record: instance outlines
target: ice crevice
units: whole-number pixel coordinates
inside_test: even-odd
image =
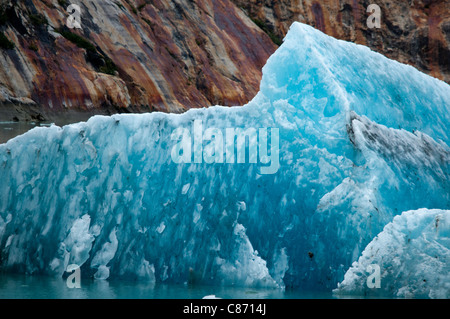
[[[385,292],[399,297],[418,296],[434,297],[448,296],[449,287],[444,283],[448,252],[448,211],[450,207],[450,135],[450,88],[448,84],[428,76],[411,67],[388,59],[362,46],[334,39],[307,25],[294,22],[281,47],[266,61],[259,93],[247,105],[240,107],[213,106],[209,108],[191,110],[183,114],[127,114],[93,117],[86,122],[60,127],[36,128],[0,146],[0,270],[33,274],[62,275],[69,264],[80,264],[81,275],[102,280],[115,278],[170,283],[192,283],[254,287],[282,287],[309,290],[338,290],[343,293],[367,293],[361,271],[369,261],[379,262]],[[225,141],[227,128],[253,129],[257,138],[248,140],[246,146],[259,141],[267,128],[268,151],[264,159],[279,160],[279,167],[268,175],[261,172],[267,161],[250,162],[248,155],[244,163],[210,162],[204,160],[210,150],[221,149],[226,160],[226,148],[214,148],[216,139],[203,140],[203,157],[199,157],[193,136],[221,132]],[[177,146],[192,152],[190,161],[173,162],[173,149]],[[409,231],[421,233],[405,244],[404,235]],[[173,140],[173,132],[189,135],[191,139]],[[431,230],[439,215],[439,237]],[[270,146],[275,145],[275,131],[279,137],[278,147],[272,154]],[[415,269],[424,275],[412,275]],[[195,130],[201,122],[201,133]],[[396,238],[388,241],[375,238]]]

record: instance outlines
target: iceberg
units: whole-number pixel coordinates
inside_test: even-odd
[[[402,212],[424,208],[450,210],[450,135],[450,86],[411,67],[388,59],[362,46],[334,39],[307,25],[294,22],[281,47],[266,61],[259,93],[247,105],[240,107],[213,106],[206,109],[193,109],[181,114],[127,114],[93,117],[86,122],[59,127],[36,128],[0,146],[0,270],[5,271],[63,276],[69,264],[78,264],[83,276],[99,279],[120,278],[152,282],[292,288],[309,291],[332,290],[343,281],[377,235]],[[420,294],[433,294],[435,281],[424,283]],[[448,245],[436,245],[431,247],[446,257]],[[421,241],[415,241],[421,247],[410,254],[428,249]],[[445,243],[449,231],[442,230],[440,240]],[[384,284],[397,278],[391,274],[382,279]],[[433,263],[427,263],[423,270],[433,272]]]
[[[358,295],[409,298],[435,298],[446,299],[450,298],[450,210],[434,210],[420,209],[415,211],[409,211],[395,217],[393,221],[385,226],[384,230],[372,240],[363,252],[361,256],[346,273],[343,280],[334,291],[337,295]],[[379,290],[371,288],[367,285],[370,275],[367,271],[371,264],[380,266]]]

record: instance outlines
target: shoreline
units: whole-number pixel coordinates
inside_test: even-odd
[[[95,115],[112,115],[118,113],[131,113],[136,110],[140,114],[139,109],[134,110],[132,107],[126,108],[112,107],[101,107],[89,109],[80,109],[76,108],[66,109],[56,109],[56,110],[34,103],[25,103],[18,101],[0,101],[0,122],[22,122],[27,123],[31,122],[46,123],[53,123],[59,126],[88,120],[91,117]]]
[[[140,107],[130,106],[126,108],[122,107],[116,107],[112,105],[102,106],[96,108],[88,109],[73,108],[69,109],[52,109],[32,102],[16,100],[18,101],[4,101],[0,100],[0,145],[15,137],[22,134],[35,127],[53,124],[61,127],[67,125],[80,122],[84,122],[93,116],[98,115],[110,116],[115,114],[132,113],[150,113],[156,110],[148,107]]]
[[[4,101],[0,101],[0,145],[15,137],[25,133],[34,127],[45,126],[53,124],[61,127],[65,125],[86,121],[93,116],[98,115],[112,115],[120,112],[116,109],[104,108],[98,108],[89,110],[73,109],[59,110],[55,111],[51,109],[43,107],[37,104],[31,103]]]

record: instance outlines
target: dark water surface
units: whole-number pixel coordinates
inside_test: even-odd
[[[47,123],[25,122],[20,122],[6,121],[4,122],[0,122],[0,144],[5,143],[10,139],[11,139],[26,132],[35,127],[43,126],[47,126],[51,125],[51,123]]]
[[[0,117],[0,144],[5,143],[12,138],[25,133],[31,129],[35,127],[39,127],[50,126],[53,124],[57,125],[61,127],[70,124],[87,121],[94,114],[77,113],[72,114],[64,114],[51,120],[42,122],[32,121],[3,121]]]
[[[150,284],[146,283],[109,280],[97,280],[81,279],[81,288],[69,288],[65,279],[56,277],[38,276],[31,276],[11,274],[0,274],[0,299],[201,299],[206,296],[214,296],[225,299],[329,299],[335,297],[330,293],[309,293],[294,291],[288,291],[280,289],[265,289],[203,286]]]

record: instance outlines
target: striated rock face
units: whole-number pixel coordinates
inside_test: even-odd
[[[391,58],[414,66],[426,73],[450,83],[450,0],[379,0],[375,3],[381,7],[381,29],[369,29],[366,24],[369,14],[366,10],[372,0],[113,0],[24,0],[18,1],[0,0],[0,120],[49,118],[53,114],[75,116],[70,112],[82,110],[90,113],[143,112],[151,111],[182,112],[186,109],[214,105],[243,105],[258,92],[262,67],[286,34],[292,22],[298,21],[309,24],[334,37],[365,45]],[[66,25],[70,13],[66,9],[71,3],[80,5],[81,29],[69,29]]]
[[[368,46],[372,49],[400,62],[410,64],[430,75],[450,83],[450,0],[444,0],[319,0],[232,0],[235,4],[244,9],[257,24],[265,27],[266,31],[281,39],[285,36],[292,22],[297,21],[309,24],[334,37]],[[373,3],[378,5],[381,10],[381,29],[368,29],[366,22],[371,13],[366,13],[368,6]]]
[[[258,91],[262,66],[277,47],[269,37],[229,0],[176,0],[170,1],[118,0],[112,1],[70,0],[41,0],[7,1],[1,0],[0,31],[16,46],[12,49],[0,44],[0,121],[15,118],[45,117],[49,114],[62,113],[66,110],[83,110],[95,113],[114,112],[142,112],[156,110],[170,112],[181,112],[189,108],[202,107],[218,104],[227,105],[242,105],[249,101]],[[81,29],[69,29],[66,25],[70,13],[65,10],[71,3],[80,5]]]

